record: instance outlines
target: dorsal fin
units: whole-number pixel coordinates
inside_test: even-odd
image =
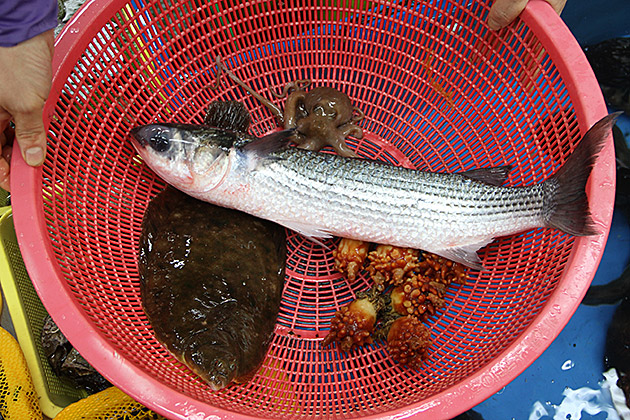
[[[203,124],[222,129],[245,133],[247,132],[251,123],[251,116],[245,105],[241,102],[237,101],[222,101],[218,100],[211,102],[207,109]]]
[[[506,180],[511,169],[511,165],[502,166],[487,168],[480,168],[471,170],[464,172],[459,173],[459,174],[468,178],[476,180],[490,185],[497,186],[502,186]]]

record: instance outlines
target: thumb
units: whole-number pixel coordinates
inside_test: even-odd
[[[46,134],[43,121],[41,109],[38,111],[14,114],[15,132],[15,139],[20,147],[22,155],[26,163],[31,166],[38,166],[44,163],[46,151]]]
[[[496,31],[501,29],[510,24],[523,10],[526,7],[528,0],[495,0],[492,5],[488,14],[487,21],[490,29]]]

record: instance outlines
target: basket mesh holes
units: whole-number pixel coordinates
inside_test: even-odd
[[[142,215],[147,202],[165,185],[138,160],[125,136],[131,126],[156,121],[202,122],[205,106],[215,99],[243,100],[253,115],[252,132],[261,136],[276,126],[268,111],[225,76],[217,90],[207,88],[216,82],[215,56],[222,55],[223,63],[259,93],[283,105],[269,94],[298,79],[312,79],[314,86],[330,85],[346,92],[367,117],[361,123],[366,137],[348,142],[361,156],[404,166],[439,171],[453,171],[508,164],[513,165],[508,185],[529,185],[547,178],[571,152],[578,129],[570,98],[548,54],[525,26],[511,27],[496,35],[482,26],[489,5],[475,2],[467,9],[452,1],[391,3],[385,1],[328,3],[315,11],[306,4],[267,2],[251,3],[183,1],[173,11],[171,2],[129,3],[96,33],[61,87],[51,127],[51,149],[44,171],[44,202],[50,237],[67,286],[103,335],[119,354],[184,395],[227,410],[254,416],[293,417],[378,415],[427,399],[476,372],[517,339],[553,293],[572,248],[572,240],[544,229],[496,241],[481,253],[489,270],[478,274],[465,285],[450,288],[447,307],[429,320],[434,340],[429,361],[417,372],[393,363],[381,342],[343,355],[335,346],[322,350],[318,339],[325,334],[334,311],[371,285],[363,275],[350,284],[334,271],[331,253],[295,234],[289,234],[287,279],[276,331],[265,364],[251,382],[213,393],[156,341],[139,304],[136,249]]]

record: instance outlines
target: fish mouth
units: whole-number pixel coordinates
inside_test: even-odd
[[[140,147],[147,147],[149,139],[142,133],[146,132],[147,126],[140,126],[131,129],[129,133],[133,144],[137,149]]]

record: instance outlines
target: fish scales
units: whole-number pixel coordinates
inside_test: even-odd
[[[259,138],[206,126],[167,124],[152,124],[135,128],[131,132],[134,145],[146,163],[170,184],[192,196],[221,206],[233,208],[273,221],[313,239],[335,236],[425,250],[476,268],[482,268],[476,251],[498,237],[517,233],[537,227],[551,227],[573,235],[593,235],[598,233],[590,214],[585,187],[598,153],[603,146],[618,113],[603,118],[588,131],[562,167],[550,178],[539,184],[522,187],[503,186],[507,168],[487,168],[456,174],[435,173],[399,167],[383,163],[287,147],[290,131],[278,132]]]
[[[262,211],[263,218],[275,218],[280,224],[286,218],[303,218],[305,211],[317,213],[325,230],[349,237],[380,235],[378,240],[396,243],[401,246],[421,245],[425,247],[442,243],[446,246],[455,241],[463,244],[467,239],[461,234],[461,227],[475,224],[476,230],[475,240],[479,234],[497,236],[540,225],[544,215],[544,188],[540,186],[524,188],[496,187],[458,175],[437,174],[378,164],[367,164],[359,160],[346,160],[333,155],[317,155],[291,149],[278,154],[278,159],[270,159],[263,167],[249,173],[243,182],[249,184],[252,197],[242,197],[243,201],[250,201],[265,205],[251,211]],[[348,223],[349,219],[370,230],[365,232],[355,231]],[[278,197],[285,197],[281,209],[276,203]],[[240,207],[242,203],[231,204]]]

